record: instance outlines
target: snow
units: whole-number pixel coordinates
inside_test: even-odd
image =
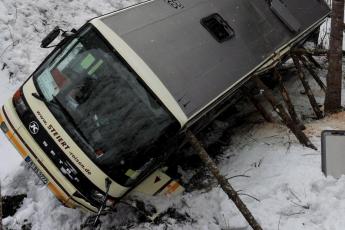
[[[237,177],[230,180],[233,186],[243,194],[242,198],[264,229],[274,229],[341,230],[345,224],[343,216],[345,209],[345,176],[339,179],[327,178],[321,173],[320,132],[325,129],[345,129],[345,113],[337,114],[319,121],[312,120],[313,113],[306,96],[300,94],[302,87],[294,75],[286,85],[293,94],[292,98],[298,112],[306,123],[306,133],[319,150],[315,151],[301,146],[292,134],[283,125],[257,122],[258,113],[255,122],[249,122],[233,130],[231,145],[225,150],[219,165],[222,173],[228,177],[245,174],[250,177]],[[4,103],[47,55],[49,50],[39,48],[41,39],[56,25],[60,25],[63,29],[77,28],[90,18],[137,2],[137,0],[91,0],[87,1],[75,0],[24,0],[20,1],[0,0],[0,104]],[[4,219],[4,226],[10,229],[21,229],[22,223],[31,222],[33,230],[58,229],[79,229],[89,214],[63,207],[33,173],[24,167],[20,156],[4,136],[0,133],[0,178],[2,185],[2,192],[7,195],[24,193],[28,196],[21,207],[14,216]],[[218,186],[207,190],[195,191],[176,198],[140,197],[164,211],[169,207],[175,207],[182,213],[187,212],[194,221],[185,223],[179,223],[169,218],[165,223],[157,225],[146,223],[134,225],[133,229],[208,229],[212,230],[227,229],[245,230],[250,229],[234,205]],[[132,221],[136,222],[136,216],[124,206],[115,213],[102,217],[102,229],[111,229],[115,226],[124,226]],[[309,81],[317,98],[318,102],[322,104],[324,95],[313,80],[309,76]],[[325,71],[320,71],[320,76],[326,76]]]
[[[328,38],[330,34],[331,20],[330,18],[327,18],[325,23],[321,26],[320,31],[319,43],[322,44],[322,45],[324,49],[328,49],[329,45],[329,40]],[[326,0],[327,4],[331,6],[332,4],[332,0]],[[343,39],[343,50],[345,50],[345,36]]]
[[[5,178],[6,174],[11,174],[18,168],[21,161],[21,157],[13,147],[6,142],[8,142],[5,136],[4,135],[0,135],[0,180],[6,179]],[[18,85],[12,84],[7,80],[4,78],[0,78],[0,104],[2,105],[8,98],[16,89]]]

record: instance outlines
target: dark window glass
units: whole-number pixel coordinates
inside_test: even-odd
[[[165,141],[178,127],[177,122],[144,86],[139,80],[137,76],[117,54],[111,49],[107,45],[92,27],[88,27],[73,39],[60,50],[57,50],[35,74],[36,84],[45,98],[50,102],[49,108],[59,122],[88,156],[92,160],[106,173],[119,183],[127,186],[136,180],[152,164],[158,153],[156,145]]]

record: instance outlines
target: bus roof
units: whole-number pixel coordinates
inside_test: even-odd
[[[267,1],[261,0],[154,0],[106,15],[96,19],[101,21],[122,39],[152,70],[176,101],[188,119],[198,114],[230,90],[246,80],[247,76],[271,58],[276,51],[318,26],[329,13],[329,8],[325,2],[317,0],[302,1],[298,0],[273,0],[271,7]]]

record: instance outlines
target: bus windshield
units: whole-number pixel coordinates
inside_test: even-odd
[[[48,101],[47,105],[54,116],[67,132],[87,155],[94,162],[108,175],[123,186],[127,186],[134,182],[154,161],[158,154],[156,144],[165,140],[179,129],[177,122],[151,93],[145,87],[136,74],[118,54],[109,46],[92,26],[88,25],[76,36],[52,54],[34,74],[34,80],[40,94]]]

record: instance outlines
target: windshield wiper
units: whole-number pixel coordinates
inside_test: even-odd
[[[88,140],[84,134],[80,129],[78,124],[75,121],[73,117],[60,101],[58,99],[56,96],[53,96],[53,98],[52,102],[59,107],[61,112],[64,114],[66,119],[70,122],[81,137],[83,140],[83,142],[87,143],[88,147],[94,151],[93,149],[87,140]]]
[[[73,125],[77,127],[77,126],[73,118],[69,113],[68,111],[56,97],[52,95],[53,100],[49,101],[44,97],[36,93],[32,93],[32,96],[41,101],[50,105],[54,105],[56,107],[64,114]]]
[[[53,96],[53,98],[52,102],[58,106],[59,106],[60,110],[64,113],[65,117],[74,125],[72,126],[78,127],[74,119],[69,112],[64,106],[56,97],[57,96]]]
[[[73,36],[71,37],[66,38],[60,42],[56,48],[55,55],[53,58],[48,64],[50,67],[53,64],[57,57],[59,57],[65,50],[66,52],[66,47],[68,47],[72,42],[74,37],[76,40],[75,44],[68,50],[66,54],[63,55],[60,60],[64,59],[75,47],[78,44],[79,40],[80,39],[75,36]]]
[[[32,93],[32,96],[41,101],[50,105],[54,105],[55,108],[59,108],[57,109],[63,114],[64,114],[65,119],[67,119],[74,127],[77,132],[83,140],[84,143],[87,143],[88,147],[93,151],[94,151],[90,144],[86,141],[87,139],[83,133],[79,128],[77,124],[69,112],[63,105],[56,97],[52,95],[53,100],[49,101],[44,97],[43,97],[37,93]]]
[[[57,106],[59,107],[60,106],[56,103],[52,101],[47,100],[46,98],[42,96],[37,93],[32,93],[32,96],[41,101],[47,104]]]
[[[58,108],[73,125],[77,127],[77,126],[73,118],[68,111],[56,97],[52,95],[52,100],[50,101],[46,99],[46,98],[42,96],[37,93],[32,93],[32,96],[41,101],[49,105],[54,105],[54,107]]]

